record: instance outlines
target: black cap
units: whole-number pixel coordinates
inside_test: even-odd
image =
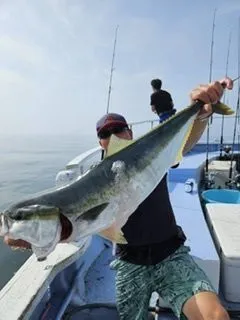
[[[161,89],[162,85],[162,81],[159,79],[154,79],[151,81],[151,85],[154,89],[159,90]]]

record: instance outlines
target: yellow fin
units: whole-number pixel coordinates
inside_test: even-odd
[[[123,232],[120,230],[116,230],[115,224],[100,232],[99,231],[99,235],[113,242],[121,244],[127,244],[127,241],[125,237],[124,236]]]
[[[225,115],[231,115],[235,113],[235,111],[230,108],[230,107],[225,104],[221,102],[220,102],[216,104],[213,104],[212,106],[213,112],[218,114]]]
[[[106,156],[106,157],[110,156],[114,154],[135,142],[135,140],[129,140],[118,138],[117,136],[113,135],[112,135],[110,139],[110,141],[107,149]]]
[[[125,237],[124,236],[123,232],[121,230],[120,232],[116,234],[114,238],[115,238],[115,242],[121,244],[126,244],[128,243]]]
[[[189,127],[186,133],[182,143],[181,147],[178,152],[176,159],[173,165],[173,166],[181,162],[183,157],[183,151],[186,143],[191,133],[194,123],[194,120],[191,125]]]
[[[223,115],[230,115],[234,114],[234,110],[233,110],[228,106],[227,105],[220,102],[219,103],[212,105],[213,112],[216,113]],[[177,157],[174,164],[172,165],[175,165],[182,161],[183,155],[183,151],[186,143],[191,133],[194,123],[194,121],[191,126],[189,128],[184,138],[182,146],[179,150]]]

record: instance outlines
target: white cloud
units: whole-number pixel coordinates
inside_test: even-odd
[[[240,5],[239,0],[227,0],[229,1],[225,1],[217,8],[217,12],[218,16],[224,15],[228,15],[233,13],[238,14],[240,13]]]
[[[188,94],[193,85],[208,80],[209,50],[211,34],[211,24],[214,5],[200,3],[184,6],[185,0],[175,3],[174,11],[170,1],[160,0],[138,1],[114,0],[73,0],[11,1],[4,0],[0,5],[0,82],[5,91],[0,93],[0,102],[4,109],[0,131],[6,133],[7,131],[48,133],[93,132],[95,128],[95,121],[106,111],[107,97],[115,27],[119,23],[119,29],[110,110],[124,113],[129,121],[141,120],[154,117],[149,108],[150,80],[154,77],[162,77],[165,88],[171,91],[177,106],[183,107],[188,101]],[[225,54],[225,48],[222,42],[226,27],[225,20],[216,30],[221,36],[216,42],[216,56],[214,56],[214,67],[221,75],[222,59]],[[231,21],[231,13],[226,21]],[[13,125],[13,111],[15,115]]]
[[[23,42],[23,41],[15,39],[14,38],[7,35],[3,35],[1,36],[0,37],[0,52],[1,52],[0,56],[6,55],[4,56],[8,59],[12,58],[13,59],[20,60],[20,63],[25,62],[30,63],[36,65],[40,64],[42,65],[47,62],[46,55],[43,49],[35,45],[31,45]]]
[[[4,88],[1,86],[16,85],[26,85],[27,83],[24,77],[23,77],[19,74],[16,72],[6,69],[7,70],[1,69],[0,70],[0,78],[1,88]]]

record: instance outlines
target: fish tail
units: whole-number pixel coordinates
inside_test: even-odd
[[[230,108],[230,107],[225,104],[221,102],[219,102],[217,103],[212,105],[213,112],[218,114],[225,115],[230,115],[234,114],[234,110]]]

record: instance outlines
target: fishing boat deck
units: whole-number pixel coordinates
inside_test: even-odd
[[[25,266],[14,276],[10,282],[0,293],[0,319],[5,319],[7,314],[8,319],[18,319],[17,314],[21,315],[21,319],[33,320],[38,319],[79,319],[83,320],[106,319],[113,320],[118,318],[115,305],[115,272],[108,266],[113,259],[111,243],[98,236],[94,236],[88,249],[83,254],[79,254],[78,249],[73,250],[71,257],[72,263],[67,266],[63,257],[64,266],[59,265],[57,270],[62,270],[54,275],[52,283],[45,281],[44,286],[40,280],[46,272],[49,260],[42,263],[42,270],[39,263],[32,256],[28,263],[29,278],[24,275]],[[187,237],[186,245],[191,246],[191,253],[196,261],[208,274],[214,286],[218,291],[220,267],[220,261],[203,215],[197,187],[200,177],[201,165],[205,160],[205,151],[197,154],[193,152],[186,156],[178,168],[169,171],[169,191],[177,222],[183,229]],[[194,187],[192,193],[184,192],[185,181],[190,178],[194,180]],[[174,315],[163,312],[159,316],[159,320],[175,320]],[[63,249],[68,256],[68,245],[57,248],[53,255],[59,255],[58,250],[64,256]],[[33,310],[34,289],[38,297],[37,308]],[[23,295],[26,302],[27,309],[23,310],[22,299]],[[9,309],[9,295],[15,298]],[[218,155],[214,152],[209,155],[210,159]],[[91,304],[91,309],[81,306]],[[150,305],[154,306],[154,301],[150,300]],[[106,308],[98,306],[105,303]],[[50,266],[54,271],[54,265]],[[32,290],[26,290],[30,286]],[[37,263],[38,269],[35,273]]]
[[[186,245],[191,246],[191,254],[204,262],[207,261],[214,263],[214,269],[219,265],[219,259],[203,215],[201,204],[199,198],[197,184],[199,182],[202,165],[205,159],[205,154],[203,153],[198,154],[190,153],[190,155],[186,156],[178,168],[170,170],[169,177],[169,189],[171,202],[173,206],[174,211],[177,222],[183,229],[187,237]],[[184,184],[187,179],[192,179],[194,184],[193,191],[189,193],[184,191]],[[210,156],[212,159],[218,155],[214,152]],[[201,241],[199,241],[199,233],[201,236]],[[216,288],[219,286],[216,282]],[[216,273],[217,268],[214,272]]]
[[[198,264],[207,271],[215,288],[218,289],[220,266],[219,258],[209,232],[203,215],[201,206],[198,195],[197,185],[195,184],[192,194],[184,191],[184,184],[187,179],[191,178],[197,181],[200,175],[201,168],[196,165],[201,164],[204,160],[204,154],[195,154],[193,153],[186,157],[179,167],[170,171],[169,176],[169,188],[170,196],[177,222],[181,225],[187,237],[186,245],[191,246],[191,253]],[[110,308],[112,304],[115,304],[115,289],[114,282],[115,272],[108,267],[112,259],[112,255],[111,248],[104,250],[88,271],[85,282],[86,304],[94,303],[108,303]],[[94,310],[88,309],[80,310],[76,307],[70,306],[65,314],[65,319],[76,319],[81,317],[81,319],[103,319],[108,315],[110,320],[118,319],[115,309],[110,309],[102,308]],[[159,315],[159,320],[176,319],[172,314],[163,313]],[[199,236],[201,234],[201,241]]]

